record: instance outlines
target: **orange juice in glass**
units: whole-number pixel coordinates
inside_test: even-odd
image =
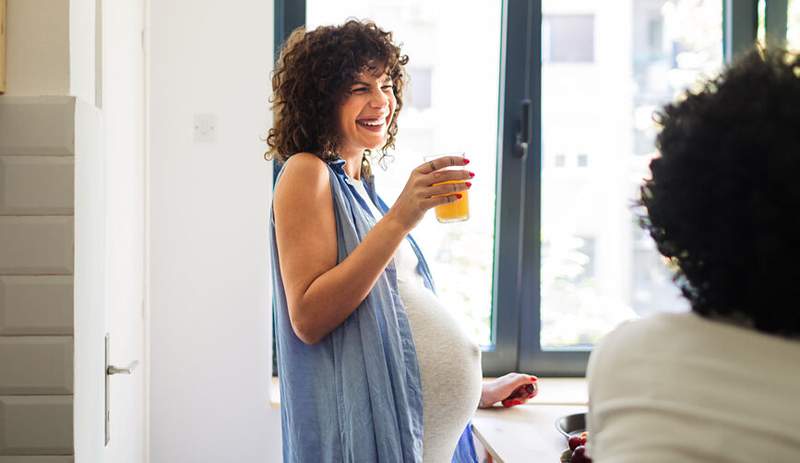
[[[453,202],[440,205],[435,207],[435,213],[437,220],[441,223],[447,223],[464,221],[469,218],[469,195],[467,190],[457,192],[463,196]],[[423,158],[427,162],[443,156],[458,156],[465,157],[463,152],[449,153],[426,156]],[[460,183],[464,183],[468,180],[455,180],[438,183],[433,185]],[[458,166],[451,166],[441,170],[464,170],[464,165]]]

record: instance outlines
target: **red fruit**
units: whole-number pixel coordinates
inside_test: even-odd
[[[501,402],[503,406],[507,408],[518,405],[522,404],[522,401],[515,399],[506,399]]]
[[[533,384],[526,384],[525,387],[524,385],[525,391],[528,395],[533,394],[534,390],[534,388]]]
[[[586,443],[579,437],[581,436],[571,436],[568,441],[569,447],[571,450],[575,450],[578,446],[583,445]]]
[[[571,457],[570,463],[591,463],[591,459],[585,455],[585,446],[577,446],[573,452],[572,459]]]

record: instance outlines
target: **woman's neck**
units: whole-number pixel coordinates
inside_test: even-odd
[[[344,170],[347,175],[351,178],[356,180],[360,180],[361,174],[361,163],[363,155],[361,151],[354,151],[350,152],[340,152],[339,155],[341,158],[345,160]]]

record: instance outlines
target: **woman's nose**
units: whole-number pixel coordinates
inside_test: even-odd
[[[370,103],[371,107],[378,109],[378,108],[382,108],[386,106],[389,100],[388,96],[379,88],[378,90],[373,92],[370,99]]]

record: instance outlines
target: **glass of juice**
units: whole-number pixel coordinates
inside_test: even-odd
[[[464,221],[469,218],[469,199],[468,190],[458,192],[463,196],[455,201],[434,207],[437,220],[441,223],[447,223]],[[465,157],[464,152],[456,152],[452,153],[446,153],[427,156],[424,156],[424,161],[427,162],[443,156],[456,156]],[[440,170],[465,170],[464,164],[460,165],[447,167]],[[455,180],[453,181],[448,181],[435,184],[436,185],[452,183],[463,183],[468,180]]]

